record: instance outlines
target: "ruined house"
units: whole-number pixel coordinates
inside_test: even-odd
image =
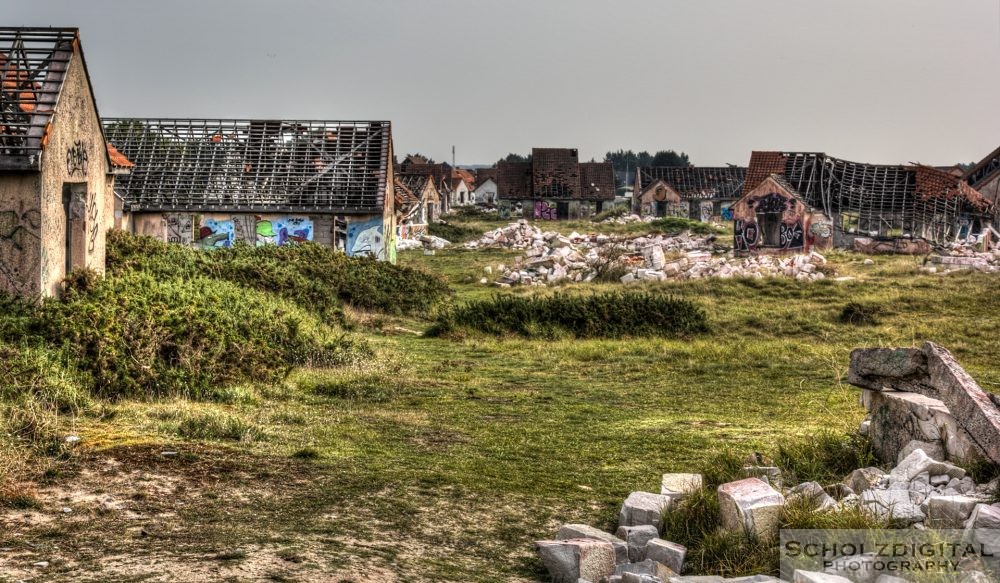
[[[85,267],[103,273],[105,264],[105,234],[114,222],[113,192],[116,168],[125,170],[129,162],[121,157],[115,167],[109,156],[77,28],[1,28],[0,33],[0,290],[28,297],[57,295],[66,273]]]
[[[576,219],[587,218],[604,210],[604,205],[613,202],[615,197],[615,180],[612,164],[605,162],[578,162],[578,150],[566,148],[533,148],[530,162],[512,162],[500,161],[497,165],[497,189],[499,214],[503,217],[520,217],[547,220]]]
[[[238,242],[258,245],[310,241],[340,249],[351,256],[368,256],[395,262],[396,220],[390,122],[380,121],[324,121],[200,119],[104,119],[105,132],[110,142],[136,165],[130,174],[117,185],[127,218],[122,227],[135,233],[202,248],[228,247]]]
[[[1000,146],[966,172],[963,177],[968,184],[983,195],[989,201],[994,204],[1000,201]]]
[[[495,167],[478,169],[476,173],[476,183],[474,193],[474,197],[476,204],[483,205],[497,205],[497,170]]]
[[[400,165],[398,173],[416,175],[420,174],[429,176],[433,181],[439,197],[439,212],[435,213],[435,218],[445,213],[450,212],[453,195],[452,184],[452,167],[446,163],[428,163],[422,156],[409,156]]]
[[[760,184],[736,201],[730,208],[734,224],[734,251],[739,254],[753,252],[805,252],[826,249],[832,246],[831,222],[823,213],[808,204],[797,190],[780,175],[772,174],[763,180]]]
[[[450,207],[465,206],[475,204],[473,192],[475,183],[475,179],[471,172],[465,169],[455,168],[452,172],[450,186]]]
[[[675,216],[708,222],[714,217],[731,221],[730,205],[741,196],[746,176],[746,167],[725,167],[641,167],[636,170],[633,194],[633,212],[645,216]]]
[[[747,197],[772,176],[812,211],[820,211],[826,220],[811,220],[803,237],[824,235],[829,228],[833,246],[871,252],[922,253],[929,251],[928,242],[938,244],[966,240],[982,231],[995,210],[992,204],[955,174],[928,166],[914,165],[879,165],[858,163],[834,158],[823,153],[787,152],[756,152],[752,155],[743,189],[743,198]],[[745,226],[756,223],[751,229],[770,241],[775,240],[773,232],[764,233],[760,220],[746,214],[738,218],[735,208],[733,219]],[[743,241],[754,251],[744,232]],[[737,228],[737,244],[741,236]],[[780,226],[777,235],[780,243]]]
[[[395,179],[395,200],[398,220],[397,233],[399,239],[415,239],[428,234],[428,225],[440,215],[440,198],[434,182],[428,174],[396,174]]]

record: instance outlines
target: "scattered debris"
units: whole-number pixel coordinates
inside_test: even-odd
[[[799,280],[818,280],[826,277],[826,259],[818,253],[784,256],[755,256],[740,258],[719,254],[714,244],[716,236],[694,236],[686,233],[675,236],[654,235],[634,237],[572,233],[568,236],[539,229],[523,220],[486,233],[478,240],[464,244],[469,249],[488,247],[525,250],[524,256],[517,258],[514,266],[490,266],[487,275],[500,274],[493,283],[501,287],[520,285],[542,286],[564,282],[589,282],[601,276],[612,274],[623,283],[646,280],[657,281],[717,277],[721,278],[744,277],[793,277]]]

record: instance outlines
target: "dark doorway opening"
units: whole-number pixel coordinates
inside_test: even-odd
[[[757,221],[760,228],[760,234],[763,247],[780,247],[780,227],[782,220],[782,213],[759,213],[757,216]]]

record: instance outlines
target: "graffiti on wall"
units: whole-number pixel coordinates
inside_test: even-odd
[[[749,251],[757,248],[759,241],[759,227],[756,221],[747,221],[737,219],[734,224],[734,248],[738,251]]]
[[[196,245],[201,248],[225,248],[232,247],[235,239],[235,227],[232,220],[204,219],[199,226],[195,242]]]
[[[713,203],[710,201],[701,201],[699,209],[700,217],[700,221],[705,223],[710,222],[713,214]]]
[[[193,219],[191,215],[187,214],[164,214],[162,220],[166,241],[170,243],[176,243],[188,245],[192,243],[193,237]]]
[[[91,199],[87,213],[88,227],[88,252],[91,253],[95,252],[97,237],[99,232],[98,215],[98,209],[95,195],[91,195]]]
[[[721,210],[721,216],[722,220],[729,221],[733,221],[733,212],[731,206],[723,203]]]
[[[366,221],[349,223],[347,227],[347,244],[346,248],[348,256],[371,256],[381,260],[385,259],[386,247],[384,235],[384,225],[381,217],[376,217]]]
[[[40,243],[41,213],[37,208],[20,213],[12,210],[0,211],[0,287],[16,293],[31,291],[29,280],[32,258]]]
[[[557,205],[550,205],[545,201],[536,201],[534,204],[534,218],[542,220],[557,220],[558,218]]]
[[[258,217],[255,224],[255,240],[257,245],[266,245],[271,244],[280,246],[292,243],[300,243],[313,240],[314,232],[314,226],[312,220],[307,217],[297,217],[291,216],[265,220]]]
[[[800,248],[804,247],[804,235],[801,223],[798,222],[790,224],[782,223],[779,226],[779,246],[786,249]]]
[[[77,139],[71,147],[67,148],[66,157],[67,172],[69,176],[74,176],[78,174],[82,176],[86,176],[88,169],[88,156],[85,142]]]
[[[502,219],[509,219],[513,217],[519,217],[523,216],[523,209],[522,204],[518,201],[502,200],[498,202],[498,217]]]

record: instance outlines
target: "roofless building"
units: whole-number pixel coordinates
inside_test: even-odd
[[[128,218],[124,228],[167,241],[202,247],[228,247],[240,242],[259,245],[311,241],[340,249],[352,256],[366,255],[395,262],[396,226],[391,127],[387,121],[313,121],[293,120],[110,118],[103,120],[107,139],[136,166],[116,187]]]
[[[105,233],[114,223],[113,202],[114,172],[127,169],[129,162],[117,155],[117,165],[109,158],[77,28],[0,28],[0,290],[29,297],[58,295],[62,279],[70,271],[84,267],[103,273],[105,262]]]

